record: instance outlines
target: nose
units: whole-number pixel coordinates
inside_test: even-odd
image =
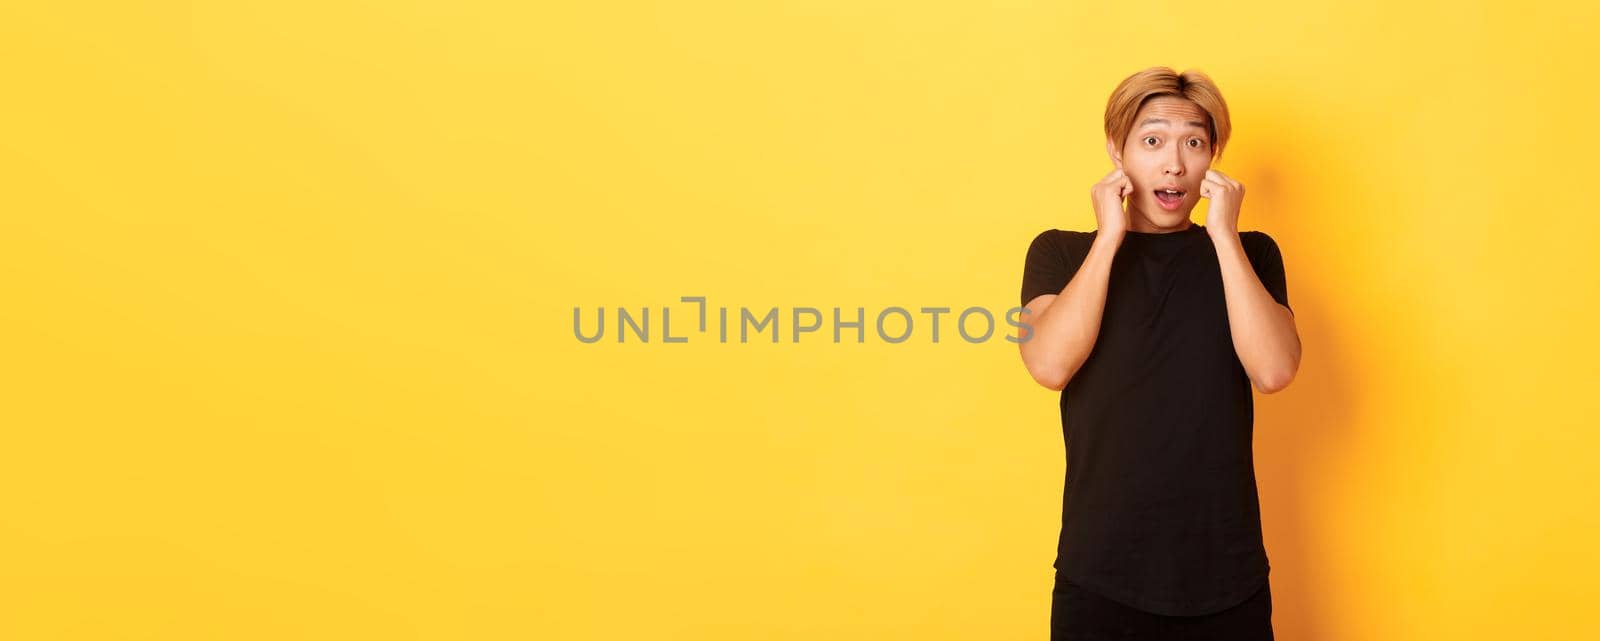
[[[1184,171],[1181,152],[1175,145],[1173,152],[1165,161],[1166,165],[1165,173],[1169,175],[1178,176],[1183,175]]]

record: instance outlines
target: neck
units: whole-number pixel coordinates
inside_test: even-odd
[[[1131,205],[1128,210],[1129,220],[1129,230],[1142,233],[1166,233],[1182,231],[1190,228],[1193,224],[1186,214],[1176,221],[1165,226],[1156,223],[1148,214]]]

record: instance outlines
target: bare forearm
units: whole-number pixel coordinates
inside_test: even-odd
[[[1120,235],[1097,235],[1083,262],[1066,286],[1049,304],[1031,318],[1032,336],[1020,344],[1023,360],[1037,381],[1053,389],[1062,389],[1087,358],[1096,341],[1104,311],[1112,262],[1121,239]]]
[[[1297,372],[1301,355],[1301,346],[1292,312],[1274,299],[1256,275],[1237,232],[1216,232],[1211,235],[1221,269],[1232,341],[1239,359],[1255,387],[1266,393],[1275,392],[1287,386]]]

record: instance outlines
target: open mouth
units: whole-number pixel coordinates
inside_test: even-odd
[[[1179,190],[1157,189],[1153,191],[1159,203],[1166,209],[1176,209],[1183,202],[1186,192]]]

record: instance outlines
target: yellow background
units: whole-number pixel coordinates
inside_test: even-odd
[[[1595,639],[1597,384],[1596,176],[1600,19],[1593,4],[1336,2],[1329,4],[826,2],[563,3],[371,2],[9,3],[0,9],[0,341],[0,639],[1044,639],[1064,461],[1055,396],[1029,380],[1011,342],[930,341],[925,325],[905,344],[831,344],[830,325],[798,344],[690,342],[580,344],[571,333],[573,307],[674,307],[674,335],[692,327],[685,295],[732,307],[1013,307],[1027,242],[1042,228],[1093,229],[1087,189],[1108,170],[1100,122],[1108,92],[1127,74],[1154,64],[1208,71],[1229,99],[1237,132],[1218,167],[1247,185],[1241,228],[1268,231],[1281,245],[1306,356],[1290,389],[1257,399],[1256,454],[1280,639]]]

